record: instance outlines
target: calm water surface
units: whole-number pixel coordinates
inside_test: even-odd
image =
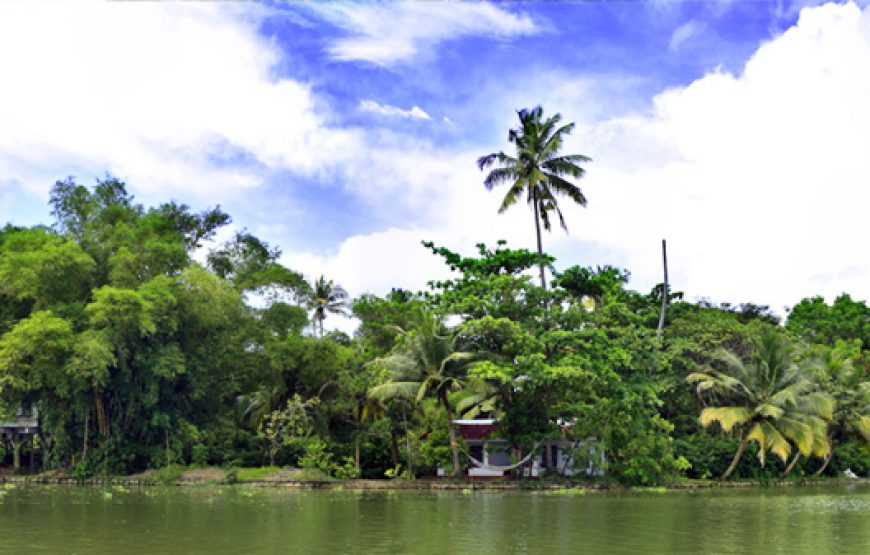
[[[273,554],[413,553],[418,554],[593,553],[843,553],[870,554],[870,486],[684,492],[568,495],[525,493],[461,493],[297,491],[243,487],[144,488],[125,491],[69,486],[20,486],[0,495],[0,553],[139,554]]]

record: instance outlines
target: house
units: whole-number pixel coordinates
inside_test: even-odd
[[[545,441],[534,451],[518,461],[511,459],[510,447],[507,441],[497,437],[499,426],[495,419],[461,419],[453,421],[468,448],[467,458],[470,464],[467,473],[469,477],[484,478],[494,478],[507,476],[513,468],[523,467],[523,475],[537,477],[549,471],[560,475],[571,476],[584,473],[588,475],[602,476],[604,472],[605,452],[596,445],[595,438],[579,441],[566,439]]]
[[[31,410],[31,414],[28,416],[24,414],[23,410],[19,406],[16,416],[9,418],[4,418],[0,417],[0,439],[4,444],[7,443],[12,446],[13,460],[13,469],[18,470],[20,466],[20,449],[27,440],[32,440],[33,436],[39,433],[38,415],[34,406]]]

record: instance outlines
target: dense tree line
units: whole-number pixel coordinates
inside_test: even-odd
[[[384,297],[365,295],[349,301],[341,288],[323,278],[311,284],[278,262],[280,252],[245,232],[196,260],[192,257],[229,217],[218,208],[197,214],[176,202],[149,209],[135,203],[122,182],[108,178],[89,189],[67,179],[52,188],[53,225],[0,230],[0,399],[7,415],[19,407],[37,407],[42,431],[34,449],[38,466],[80,473],[129,472],[176,463],[234,466],[309,465],[338,476],[427,475],[439,467],[460,471],[467,463],[449,420],[462,416],[495,416],[517,454],[526,453],[544,438],[595,438],[608,454],[607,476],[625,483],[657,483],[678,477],[778,477],[792,461],[794,475],[870,470],[866,449],[870,420],[866,339],[870,308],[844,295],[828,306],[820,297],[799,302],[781,327],[762,306],[725,307],[685,302],[673,292],[662,344],[654,340],[663,287],[645,295],[628,289],[629,272],[612,267],[552,269],[553,257],[542,256],[556,278],[547,290],[531,278],[542,257],[535,252],[482,245],[472,257],[426,243],[453,271],[452,279],[432,282],[426,292],[395,291]],[[361,324],[353,337],[322,329],[324,312],[350,310]]]
[[[799,302],[783,327],[766,306],[690,303],[661,283],[647,295],[628,289],[629,271],[611,267],[554,269],[555,259],[542,250],[541,227],[548,231],[554,214],[565,227],[557,196],[585,206],[587,197],[568,178],[582,178],[587,156],[560,154],[563,140],[574,128],[539,108],[518,111],[519,126],[507,134],[515,154],[494,153],[478,159],[487,188],[507,184],[502,212],[524,196],[533,211],[538,251],[479,245],[475,256],[465,256],[430,242],[422,243],[454,272],[450,279],[430,282],[426,292],[394,290],[384,298],[368,294],[351,300],[342,287],[322,275],[311,283],[279,262],[280,252],[246,231],[203,254],[204,244],[231,218],[217,207],[198,214],[173,201],[150,209],[137,204],[121,182],[109,177],[90,189],[70,179],[56,183],[51,192],[52,226],[0,229],[0,420],[36,408],[40,427],[38,442],[24,447],[46,468],[64,468],[78,475],[127,472],[176,464],[237,466],[294,465],[339,477],[421,476],[444,467],[459,476],[466,462],[454,418],[495,417],[517,461],[548,439],[574,439],[607,452],[606,476],[623,483],[656,484],[683,477],[771,477],[870,470],[870,362],[870,307],[843,294],[829,306],[820,296]],[[324,330],[327,314],[353,314],[360,323],[354,336]],[[598,458],[579,450],[570,460],[582,469]],[[21,447],[6,445],[0,455],[17,466]],[[657,336],[663,307],[669,305],[663,338]]]

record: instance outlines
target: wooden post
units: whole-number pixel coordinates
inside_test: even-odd
[[[16,433],[11,434],[10,441],[12,445],[13,451],[13,469],[16,474],[20,469],[20,449],[23,442],[22,438],[22,434],[16,432]]]
[[[656,340],[659,345],[661,344],[663,329],[665,322],[668,299],[669,294],[667,261],[666,246],[666,242],[664,238],[662,241],[662,255],[664,274],[664,278],[662,296],[662,301],[660,317],[656,333]]]

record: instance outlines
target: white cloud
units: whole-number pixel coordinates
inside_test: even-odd
[[[382,105],[375,101],[368,99],[360,100],[359,109],[364,112],[368,112],[390,117],[396,117],[408,119],[431,120],[429,114],[416,105],[411,108],[406,110],[398,107],[387,104]]]
[[[719,300],[762,302],[778,310],[812,294],[835,295],[845,290],[870,298],[870,256],[860,245],[865,234],[865,208],[870,201],[866,178],[870,169],[870,49],[870,12],[851,5],[830,5],[803,11],[797,25],[759,48],[740,75],[712,73],[686,87],[669,90],[656,97],[653,113],[587,127],[585,143],[595,158],[589,182],[590,207],[581,220],[582,233],[617,251],[647,286],[660,280],[659,238],[669,238],[673,283],[695,296],[706,295]]]
[[[139,188],[150,187],[170,191],[179,186],[202,193],[257,186],[262,167],[313,174],[352,150],[357,140],[353,132],[332,129],[325,122],[328,116],[306,83],[275,78],[272,71],[281,54],[274,45],[257,35],[258,9],[241,10],[232,5],[127,3],[55,5],[49,10],[35,4],[0,4],[0,130],[0,182],[18,180],[24,187],[44,192],[47,184],[26,179],[49,164],[67,173],[71,167],[105,169],[135,182]],[[234,159],[229,170],[222,169],[226,159]]]
[[[365,61],[384,66],[411,61],[421,55],[427,54],[440,42],[464,36],[483,36],[499,39],[536,34],[542,29],[526,14],[516,14],[489,3],[452,3],[448,5],[435,2],[366,3],[337,2],[313,4],[307,6],[335,25],[347,31],[351,36],[337,39],[326,49],[333,59],[344,61]]]
[[[559,256],[561,266],[616,263],[632,269],[634,287],[644,290],[661,281],[660,240],[667,237],[672,285],[694,299],[705,295],[716,301],[764,303],[778,311],[812,294],[832,296],[844,291],[870,299],[870,250],[864,248],[869,194],[870,156],[870,9],[862,11],[854,5],[828,5],[803,11],[798,24],[759,48],[739,75],[714,72],[686,86],[662,92],[654,100],[652,112],[602,120],[589,104],[588,89],[572,97],[560,89],[538,96],[545,107],[553,106],[579,125],[565,147],[565,152],[582,152],[595,158],[582,185],[590,201],[586,210],[563,203],[571,234],[555,231],[544,238],[546,249]],[[438,270],[424,264],[441,263],[416,244],[424,238],[470,253],[475,242],[507,238],[512,246],[534,248],[531,213],[521,205],[500,216],[495,212],[503,191],[485,192],[473,160],[483,152],[457,152],[426,156],[425,148],[383,155],[379,168],[393,168],[395,184],[363,193],[374,198],[399,198],[404,209],[416,202],[427,216],[425,226],[349,238],[334,255],[310,261],[310,267],[325,268],[354,292],[387,292],[392,284],[417,289]],[[492,105],[523,105],[510,96],[492,101]]]

